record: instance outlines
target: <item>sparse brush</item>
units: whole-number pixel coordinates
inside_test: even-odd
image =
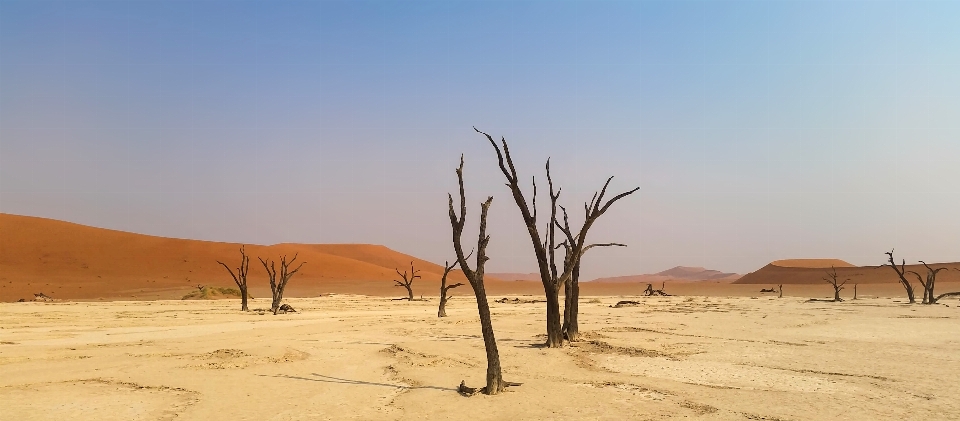
[[[241,298],[241,293],[237,288],[210,287],[204,286],[203,288],[183,296],[181,300],[206,300],[228,298]],[[254,298],[249,295],[250,300]]]

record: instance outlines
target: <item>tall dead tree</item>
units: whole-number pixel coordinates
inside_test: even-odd
[[[834,288],[834,302],[839,302],[843,301],[840,295],[840,291],[844,289],[844,286],[849,279],[840,282],[835,267],[831,266],[832,270],[827,272],[826,271],[827,277],[822,278]]]
[[[245,253],[245,246],[241,245],[240,249],[241,261],[236,273],[227,265],[224,262],[216,261],[227,269],[241,293],[241,301],[242,311],[249,311],[248,306],[248,300],[247,277],[249,266],[249,257]]]
[[[453,233],[453,244],[459,266],[470,283],[475,295],[480,319],[487,360],[486,385],[482,391],[489,395],[500,394],[506,387],[520,384],[503,381],[499,355],[493,328],[491,316],[484,285],[484,266],[489,259],[486,254],[486,248],[489,243],[490,238],[486,233],[487,214],[494,197],[489,197],[481,206],[481,211],[476,261],[476,269],[471,269],[467,261],[468,256],[464,254],[461,239],[464,228],[466,212],[466,201],[463,176],[463,168],[464,162],[462,154],[460,164],[456,171],[458,179],[460,202],[460,212],[458,217],[452,196],[448,194],[449,216]],[[470,395],[478,390],[467,388],[462,381],[459,390],[461,394]]]
[[[444,272],[441,279],[440,294],[440,299],[438,311],[438,317],[448,317],[445,310],[447,302],[449,298],[448,293],[449,290],[464,285],[461,283],[456,283],[451,285],[447,285],[447,276],[458,263],[456,260],[454,263],[445,262],[444,268]],[[469,254],[466,258],[469,259]]]
[[[620,199],[637,191],[639,187],[615,196],[604,203],[603,199],[612,177],[608,178],[603,187],[586,206],[588,215],[570,248],[570,261],[565,261],[563,272],[558,274],[555,254],[557,247],[554,228],[559,225],[557,221],[557,200],[560,194],[560,189],[554,190],[548,160],[546,164],[546,170],[550,199],[550,218],[546,225],[546,238],[541,237],[538,225],[536,199],[537,188],[535,178],[533,180],[532,202],[528,203],[519,185],[519,178],[505,138],[501,138],[500,145],[488,134],[473,128],[479,133],[485,136],[496,152],[499,166],[505,178],[520,212],[533,246],[546,299],[546,346],[551,348],[563,346],[563,331],[561,320],[559,297],[559,288],[567,283],[579,261],[585,246],[586,234],[598,218],[609,209],[611,205]]]
[[[288,263],[285,255],[281,256],[281,267],[278,275],[275,265],[275,262],[269,259],[265,261],[258,257],[266,271],[268,276],[272,294],[272,301],[271,310],[275,316],[279,310],[285,288],[292,277],[298,272],[305,262],[301,262],[296,268],[290,271],[290,266],[297,260],[297,253]]]
[[[402,280],[394,280],[396,286],[402,286],[407,290],[408,294],[408,300],[410,301],[414,300],[414,297],[412,289],[412,284],[415,279],[420,278],[420,275],[416,275],[420,270],[414,270],[413,262],[411,260],[410,266],[411,266],[409,278],[406,270],[402,273],[397,269],[395,269],[396,273],[400,276]]]
[[[904,259],[899,267],[898,267],[894,260],[893,253],[893,249],[889,252],[884,252],[888,257],[888,262],[886,265],[890,266],[898,275],[900,283],[905,289],[907,293],[908,299],[911,304],[915,303],[915,299],[914,288],[906,278],[905,275],[905,261]]]

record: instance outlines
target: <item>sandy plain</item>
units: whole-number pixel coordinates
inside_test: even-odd
[[[585,297],[581,306],[581,327],[587,340],[559,349],[542,349],[543,303],[491,303],[505,379],[524,383],[498,396],[460,397],[455,389],[462,379],[472,386],[482,386],[486,365],[473,296],[460,293],[450,303],[448,318],[436,318],[436,300],[410,302],[350,294],[286,300],[301,312],[276,316],[240,312],[237,300],[2,303],[0,312],[0,420],[394,420],[417,419],[498,420],[654,420],[677,419],[730,420],[960,420],[960,302],[954,298],[936,306],[906,305],[893,298],[865,298],[840,303],[808,302],[803,298],[687,296],[661,297]],[[611,308],[620,299],[634,299],[643,303],[635,307]],[[268,299],[253,300],[252,308],[269,306]],[[510,297],[534,302],[536,295]]]

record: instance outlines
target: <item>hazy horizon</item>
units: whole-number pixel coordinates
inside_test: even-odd
[[[470,227],[475,227],[481,201],[492,194],[488,272],[534,272],[531,245],[489,143],[472,126],[509,141],[529,200],[531,175],[540,182],[540,204],[546,202],[543,167],[547,156],[574,224],[579,225],[582,205],[612,175],[612,194],[640,186],[642,190],[616,204],[590,232],[590,242],[625,242],[629,248],[592,250],[584,260],[584,279],[657,272],[682,264],[744,274],[780,258],[839,258],[858,265],[879,265],[891,248],[908,261],[960,261],[960,26],[960,2],[861,1],[700,1],[436,2],[0,1],[0,212],[36,216],[158,236],[250,243],[374,243],[438,263],[452,258],[446,194],[456,192],[455,168],[463,152]],[[475,243],[475,228],[468,228],[463,242]]]

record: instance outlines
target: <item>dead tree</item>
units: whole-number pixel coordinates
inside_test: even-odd
[[[898,268],[893,257],[893,248],[891,251],[885,253],[888,257],[888,263],[883,266],[889,265],[898,275],[900,283],[906,290],[909,302],[911,304],[915,303],[915,299],[914,288],[906,278],[905,275],[905,259]]]
[[[241,262],[236,273],[227,265],[224,262],[216,261],[227,269],[241,293],[241,303],[242,311],[249,311],[248,306],[248,300],[247,277],[249,266],[249,257],[245,253],[245,248],[242,244],[240,248],[241,258]]]
[[[779,284],[778,287],[778,291],[779,295],[778,298],[782,298],[783,296],[782,284]]]
[[[447,285],[447,276],[458,263],[456,260],[453,264],[445,261],[444,272],[441,279],[440,294],[440,301],[438,311],[438,317],[447,317],[445,309],[448,299],[448,290],[464,285],[462,283],[458,283],[450,285]],[[468,260],[469,256],[467,256]]]
[[[855,283],[853,287],[854,291],[854,295],[852,299],[852,300],[856,300],[858,299],[857,294],[857,290],[858,284]]]
[[[481,211],[476,261],[476,269],[471,269],[467,260],[468,256],[464,254],[461,239],[464,228],[466,212],[466,201],[463,176],[463,156],[461,155],[460,165],[456,171],[458,179],[460,202],[460,212],[458,216],[454,206],[452,195],[448,194],[449,216],[453,233],[452,239],[459,266],[471,285],[476,299],[487,360],[486,385],[482,391],[489,395],[500,394],[507,386],[515,386],[520,384],[503,381],[498,349],[494,333],[491,316],[484,285],[484,265],[489,259],[486,254],[486,248],[489,243],[490,238],[486,233],[486,226],[488,211],[493,199],[489,197],[481,206]],[[477,389],[466,387],[462,381],[458,390],[462,394],[467,395],[475,393]]]
[[[946,267],[937,268],[935,269],[931,267],[923,261],[919,261],[928,270],[926,283],[921,283],[924,287],[925,293],[924,295],[925,299],[924,303],[929,304],[936,304],[941,298],[960,295],[960,292],[954,292],[942,294],[939,296],[935,296],[934,290],[937,274],[943,270],[947,270]]]
[[[564,285],[564,295],[565,299],[564,306],[562,329],[566,340],[572,342],[579,342],[578,316],[580,260],[578,259],[574,267],[570,278]],[[573,261],[569,255],[572,248],[568,245],[574,242],[571,231],[567,222],[566,213],[564,210],[564,219],[565,225],[561,229],[567,237],[567,240],[560,244],[566,249],[565,262]],[[614,243],[600,243],[587,246],[581,251],[581,260],[584,253],[594,247],[604,247],[615,246],[626,247],[626,244]]]
[[[648,283],[647,287],[642,294],[645,296],[669,296],[671,295],[664,292],[665,286],[665,282],[661,285],[661,289],[654,289],[651,284]]]
[[[834,289],[834,302],[839,302],[843,301],[840,295],[840,291],[844,289],[844,286],[849,279],[840,282],[835,267],[831,266],[832,271],[826,272],[827,276],[823,278],[827,283],[831,284]]]
[[[290,266],[297,260],[297,253],[295,256],[288,262],[285,255],[281,256],[281,265],[278,282],[278,274],[275,267],[275,262],[269,259],[265,261],[258,257],[266,271],[268,276],[272,294],[272,301],[271,310],[275,316],[278,313],[285,288],[290,280],[297,271],[306,263],[302,262],[295,268],[290,271]]]
[[[409,278],[406,270],[402,274],[399,269],[395,269],[396,273],[403,279],[401,280],[394,280],[396,286],[402,286],[407,290],[408,294],[408,300],[410,301],[414,300],[414,297],[412,289],[412,284],[415,279],[421,277],[416,273],[420,271],[414,269],[412,260],[410,264],[411,266]]]
[[[560,189],[554,190],[549,167],[549,158],[546,164],[546,170],[550,199],[550,219],[546,225],[546,238],[541,237],[538,225],[536,199],[537,187],[533,177],[532,202],[528,203],[519,185],[519,178],[506,141],[501,137],[500,145],[488,134],[473,128],[479,133],[485,136],[493,147],[497,155],[499,167],[506,179],[530,237],[544,290],[546,302],[546,346],[551,348],[563,346],[563,331],[561,320],[559,297],[559,288],[567,283],[579,261],[585,246],[586,234],[598,218],[604,214],[616,201],[639,190],[639,187],[615,196],[604,203],[603,199],[612,177],[608,178],[603,187],[586,206],[587,217],[570,248],[570,262],[565,262],[562,274],[557,271],[555,252],[557,247],[555,236],[555,229],[557,225],[557,200],[560,194]]]

